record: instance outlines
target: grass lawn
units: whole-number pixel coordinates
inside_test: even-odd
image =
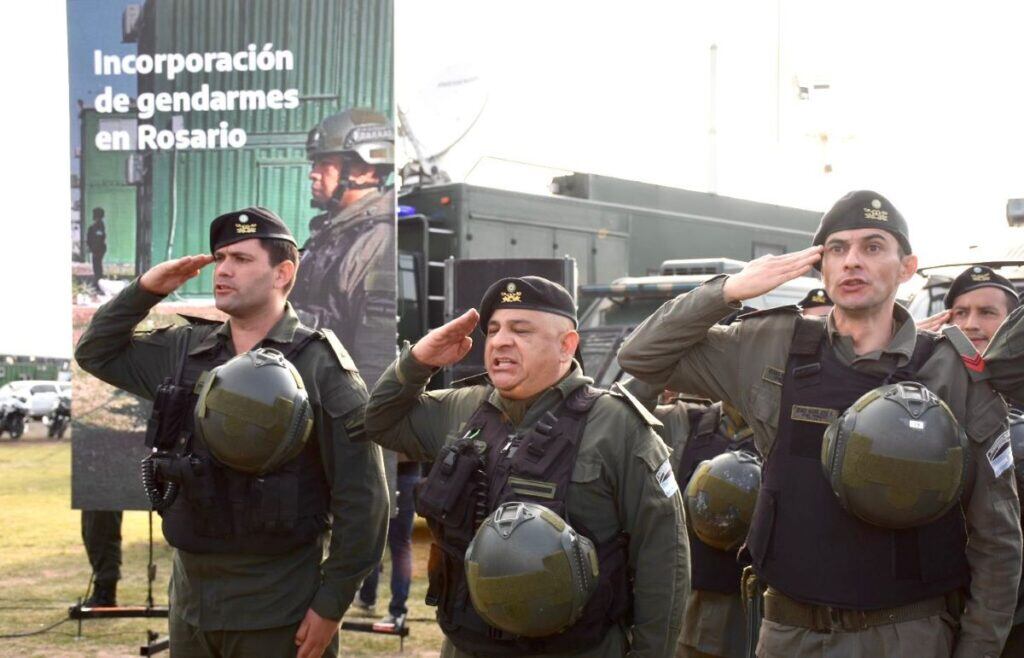
[[[43,425],[34,423],[19,442],[11,442],[6,434],[0,440],[0,636],[39,630],[67,617],[67,608],[84,595],[91,573],[80,536],[80,512],[70,509],[70,443],[47,441]],[[69,621],[44,634],[32,637],[0,639],[0,656],[34,657],[137,656],[149,629],[165,635],[166,620],[96,620],[83,622],[81,637],[77,637],[77,623]],[[442,635],[433,620],[434,610],[424,605],[428,535],[420,520],[414,539],[414,581],[409,602],[410,634],[400,654],[398,638],[350,632],[341,633],[341,656],[438,656]],[[145,605],[146,596],[146,566],[148,555],[148,515],[143,512],[126,512],[122,529],[124,559],[117,598],[122,605]],[[170,570],[170,550],[159,531],[159,518],[154,516],[156,579],[153,596],[157,605],[167,605],[166,587]],[[378,612],[385,613],[389,594],[387,573],[383,574],[378,595]],[[389,571],[387,555],[384,570]]]

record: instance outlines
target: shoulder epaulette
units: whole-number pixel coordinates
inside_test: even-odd
[[[631,393],[625,388],[616,383],[610,389],[611,394],[624,400],[649,427],[659,428],[663,426],[661,422]]]
[[[988,379],[988,373],[982,356],[960,328],[956,326],[945,326],[941,331],[942,337],[950,342],[959,355],[972,380],[976,382]]]
[[[488,373],[485,371],[451,382],[451,388],[463,388],[476,385],[486,385],[490,384]]]
[[[215,320],[208,318],[186,314],[180,313],[177,315],[193,325],[220,325],[224,323],[219,320]]]
[[[345,348],[332,330],[326,328],[322,328],[317,331],[320,337],[329,345],[339,364],[343,369],[349,372],[357,373],[358,369],[355,363]]]
[[[796,305],[784,305],[743,313],[736,318],[741,321],[747,319],[758,317],[762,317],[777,314],[788,313],[800,315],[802,310]]]

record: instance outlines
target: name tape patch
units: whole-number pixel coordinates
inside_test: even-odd
[[[655,476],[658,483],[666,497],[672,497],[678,490],[678,484],[675,477],[668,459],[667,458],[658,469]]]
[[[763,371],[762,375],[762,379],[767,382],[781,386],[783,385],[785,373],[783,370],[770,366],[766,366]]]
[[[1010,431],[1006,430],[994,441],[992,446],[987,450],[986,454],[993,471],[995,477],[997,478],[1002,475],[1005,471],[1013,466],[1013,455],[1010,442]]]
[[[839,416],[839,412],[834,409],[800,405],[793,405],[791,411],[791,419],[793,420],[828,425],[835,420]]]

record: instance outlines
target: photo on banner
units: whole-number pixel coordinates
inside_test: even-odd
[[[67,0],[72,157],[73,323],[76,342],[98,308],[151,267],[170,259],[209,252],[209,225],[217,215],[252,206],[267,208],[283,218],[301,247],[299,271],[290,299],[300,319],[311,328],[334,330],[370,387],[396,355],[393,73],[393,4],[391,0],[143,0]],[[151,401],[102,383],[76,366],[73,371],[75,412],[72,452],[72,507],[93,510],[150,509],[139,476],[140,462],[149,452],[144,440]],[[151,310],[135,331],[154,331],[190,316],[220,321],[227,317],[214,307],[212,264]],[[325,164],[360,173],[359,177],[310,175]]]

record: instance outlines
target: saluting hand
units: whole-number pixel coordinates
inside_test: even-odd
[[[151,293],[159,295],[168,295],[190,279],[198,275],[201,269],[215,260],[212,255],[205,254],[194,256],[187,256],[161,263],[153,267],[143,274],[140,280],[141,287]]]
[[[935,332],[939,332],[944,324],[949,324],[951,316],[951,310],[944,310],[939,313],[924,319],[916,323],[917,329]]]
[[[723,288],[726,303],[738,302],[757,297],[774,289],[780,285],[807,273],[820,258],[823,250],[823,246],[814,246],[791,254],[777,255],[767,255],[751,261],[739,272],[729,276]]]
[[[412,356],[419,362],[425,365],[438,368],[456,363],[466,356],[472,347],[473,341],[470,335],[479,322],[479,314],[475,309],[471,309],[459,317],[431,331],[416,343],[411,350]]]

